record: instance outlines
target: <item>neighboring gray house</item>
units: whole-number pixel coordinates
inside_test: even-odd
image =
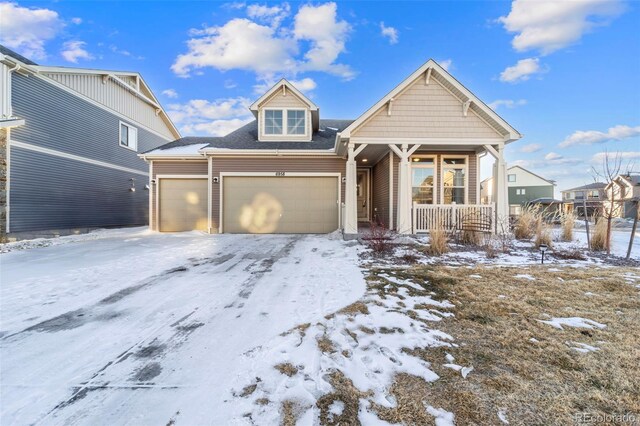
[[[574,213],[578,216],[585,217],[585,210],[588,217],[592,217],[602,211],[604,201],[606,197],[605,187],[607,183],[599,182],[589,184],[561,191],[564,211],[568,213]]]
[[[60,67],[40,66],[0,45],[0,190],[0,238],[24,235],[50,235],[88,228],[147,224],[149,207],[148,166],[137,155],[181,136],[139,73]]]
[[[507,169],[507,177],[509,208],[509,216],[516,216],[520,214],[522,206],[529,204],[554,205],[554,206],[562,202],[558,200],[554,200],[554,194],[555,182],[544,178],[519,166],[512,166]],[[492,196],[493,178],[487,178],[481,182],[481,201],[483,204],[488,203]]]

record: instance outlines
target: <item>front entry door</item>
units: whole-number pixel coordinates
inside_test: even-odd
[[[369,221],[369,169],[358,170],[357,175],[357,201],[358,221]]]

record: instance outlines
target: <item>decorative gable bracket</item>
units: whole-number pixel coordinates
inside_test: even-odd
[[[466,117],[468,115],[468,111],[470,106],[472,102],[471,100],[467,100],[467,101],[463,103],[462,108],[463,106],[463,115]]]
[[[395,99],[394,98],[390,98],[387,104],[387,115],[390,116],[392,115],[392,103],[393,103]]]

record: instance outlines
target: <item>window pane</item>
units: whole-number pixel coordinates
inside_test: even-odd
[[[305,134],[305,110],[288,110],[287,113],[287,133],[296,135]]]
[[[265,110],[265,134],[283,134],[283,114],[282,110]]]
[[[124,146],[129,146],[128,128],[126,125],[122,124],[120,126],[120,144]]]
[[[415,164],[415,163],[420,164],[426,164],[433,165],[434,163],[434,159],[432,158],[412,157],[411,162]]]
[[[465,164],[465,158],[445,158],[444,160],[444,164],[449,165],[461,165]]]
[[[444,169],[443,178],[443,185],[446,187],[465,187],[465,169],[463,168],[456,169],[450,168]]]
[[[421,204],[433,204],[434,168],[412,168],[412,201]]]
[[[465,200],[465,188],[444,188],[444,204],[451,204],[454,202],[457,204],[464,204]]]
[[[508,182],[516,182],[516,175],[514,174],[509,174],[508,177]]]

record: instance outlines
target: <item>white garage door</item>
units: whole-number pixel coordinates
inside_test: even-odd
[[[223,232],[228,233],[329,233],[339,228],[339,197],[337,177],[296,177],[234,176],[223,178],[223,191],[222,210]]]
[[[172,232],[198,230],[206,231],[208,226],[207,211],[207,179],[160,179],[159,182],[159,231]]]

